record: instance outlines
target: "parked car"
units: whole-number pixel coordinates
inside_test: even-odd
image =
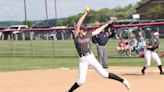
[[[6,29],[9,30],[16,30],[27,29],[29,27],[26,25],[13,25],[8,28]],[[14,31],[13,34],[20,33],[20,31]]]
[[[4,39],[8,39],[8,36],[10,36],[10,38],[17,39],[19,40],[24,39],[22,35],[24,32],[24,36],[27,35],[30,33],[28,32],[14,31],[12,32],[3,32],[4,34]],[[26,29],[29,27],[26,25],[12,25],[5,30],[12,30],[10,31],[14,30],[17,30]],[[13,36],[12,37],[12,35],[13,35]],[[27,37],[28,36],[26,36],[26,37]],[[25,37],[25,39],[26,39],[26,38]]]

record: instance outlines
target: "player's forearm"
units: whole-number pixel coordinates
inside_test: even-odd
[[[81,24],[82,24],[84,20],[87,15],[87,11],[86,13],[84,13],[82,17],[81,17],[77,23],[74,34],[75,34],[75,36],[76,38],[79,33]]]
[[[149,49],[153,48],[153,46],[148,45],[145,47]]]
[[[76,28],[76,30],[80,30],[80,27],[84,20],[87,15],[87,13],[84,13],[82,17],[81,17],[77,23]]]
[[[113,22],[111,21],[109,22],[108,22],[102,26],[98,28],[94,31],[93,30],[92,35],[97,35],[98,34],[103,30],[110,24]]]

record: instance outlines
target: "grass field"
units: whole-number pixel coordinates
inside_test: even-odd
[[[1,55],[0,62],[0,71],[15,71],[24,70],[49,69],[63,67],[77,67],[79,62],[77,57],[76,51],[74,47],[73,41],[68,40],[66,41],[32,41],[0,41],[0,57]],[[140,67],[144,65],[145,61],[144,62],[144,58],[129,58],[127,57],[123,58],[119,58],[115,50],[115,48],[117,45],[118,40],[110,40],[110,42],[108,44],[108,51],[109,55],[108,62],[109,66],[136,66]],[[160,51],[164,51],[162,47],[164,45],[163,38],[161,41],[160,39],[161,45]],[[96,50],[96,48],[93,44],[92,48],[95,55],[97,55]],[[156,66],[156,62],[152,62],[152,66]],[[161,58],[162,62],[164,61],[164,58]],[[34,57],[31,56],[34,55]],[[115,57],[116,55],[117,57],[117,58]],[[115,58],[110,58],[113,57]]]
[[[69,67],[75,68],[73,67],[78,67],[78,58],[43,58],[39,57],[35,58],[29,57],[1,57],[0,62],[0,70],[1,72],[12,71],[29,70],[35,70],[46,69],[50,69],[64,67],[71,68]],[[144,64],[145,63],[144,58],[108,58],[108,62],[109,66],[127,66],[131,67],[135,66],[138,67],[142,67]],[[154,62],[152,62],[152,66],[156,66],[156,63]],[[164,61],[164,58],[161,58],[162,61]]]
[[[1,39],[0,44],[0,56],[6,56],[10,57],[17,56],[25,57],[27,56],[31,56],[38,57],[36,56],[47,57],[54,57],[70,56],[77,56],[77,53],[74,44],[75,43],[71,40],[59,40],[55,41],[51,40],[44,40],[24,41],[2,41]],[[118,40],[109,40],[108,45],[108,56],[111,57],[119,57],[115,49],[118,43]],[[164,46],[164,39],[160,39],[161,47],[160,45],[160,52],[164,52],[164,48],[162,46]],[[95,44],[92,44],[92,49],[93,53],[97,56],[96,48]]]

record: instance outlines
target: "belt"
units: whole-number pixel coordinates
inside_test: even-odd
[[[152,48],[147,48],[147,50],[154,51],[156,49]]]
[[[89,53],[80,54],[79,56],[81,57],[86,56],[91,54],[91,52],[87,52]]]

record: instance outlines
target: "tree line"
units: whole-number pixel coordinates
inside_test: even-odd
[[[132,16],[135,12],[136,14],[136,7],[141,5],[146,2],[150,0],[142,0],[138,2],[136,3],[138,4],[134,5],[130,4],[124,7],[116,7],[112,9],[107,8],[103,8],[99,10],[94,10],[92,9],[84,22],[83,25],[87,25],[91,23],[91,25],[93,25],[92,23],[95,23],[97,21],[101,22],[105,22],[105,21],[109,20],[110,17],[117,17],[119,20],[132,19]],[[57,25],[55,26],[74,26],[80,17],[81,17],[82,13],[79,13],[79,14],[67,17],[68,18],[62,18],[57,20]],[[159,19],[163,18],[164,12],[164,8],[161,6],[154,6],[156,7],[152,7],[152,9],[150,9],[146,17],[149,19]],[[0,25],[8,25],[19,24],[23,24],[28,23],[26,24],[30,27],[34,24],[39,23],[37,22],[42,22],[43,24],[47,21],[44,20],[42,21],[25,21],[27,22],[23,21],[24,22],[16,21],[12,21],[0,22]],[[49,25],[51,25],[51,26],[55,25],[55,23],[54,19],[50,19],[52,20],[49,20]]]

